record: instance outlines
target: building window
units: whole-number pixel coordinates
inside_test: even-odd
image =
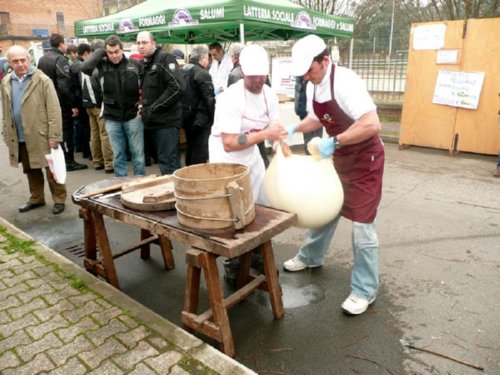
[[[65,31],[64,13],[62,12],[56,12],[56,19],[57,27],[59,32],[65,32],[66,30]]]
[[[10,23],[10,19],[9,14],[8,12],[0,12],[0,24],[5,25],[9,24]]]

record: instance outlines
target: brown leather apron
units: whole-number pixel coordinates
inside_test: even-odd
[[[370,223],[374,221],[381,198],[384,163],[384,148],[379,135],[375,135],[357,144],[343,146],[335,151],[333,159],[335,167],[343,186],[344,192],[344,203],[340,214],[353,221],[364,223]],[[332,100],[322,103],[315,102],[315,91],[313,99],[313,108],[316,115],[330,136],[335,136],[347,130],[354,122],[340,107],[334,97],[334,86],[335,64],[332,64],[330,79],[331,93]]]

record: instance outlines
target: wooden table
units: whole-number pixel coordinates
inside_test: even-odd
[[[184,326],[219,341],[222,351],[231,356],[235,354],[234,345],[228,318],[227,309],[244,299],[257,289],[268,292],[273,314],[276,319],[282,318],[284,314],[282,299],[275,263],[271,239],[296,223],[296,215],[256,204],[256,219],[242,230],[223,234],[213,234],[186,227],[178,223],[176,210],[149,212],[132,210],[123,206],[120,199],[120,190],[100,195],[81,198],[86,193],[118,183],[135,180],[137,178],[113,178],[83,186],[72,195],[73,202],[81,206],[80,214],[84,221],[84,239],[85,249],[84,266],[90,272],[103,277],[111,284],[119,289],[119,281],[114,262],[117,257],[127,254],[140,248],[142,258],[149,257],[149,244],[153,242],[158,243],[162,252],[165,268],[170,269],[175,267],[170,240],[174,240],[191,246],[186,252],[187,266],[184,309],[181,318]],[[141,241],[119,252],[112,253],[105,226],[103,216],[110,217],[141,229]],[[238,279],[238,289],[228,297],[224,298],[216,259],[219,255],[229,258],[241,256],[241,267]],[[200,278],[202,271],[205,278],[211,309],[199,314],[198,309],[200,286]],[[256,276],[250,273],[251,258],[253,249],[258,249],[262,255],[265,274]],[[100,259],[97,258],[97,247],[100,251]]]

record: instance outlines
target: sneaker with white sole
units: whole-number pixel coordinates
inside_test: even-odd
[[[295,257],[284,262],[283,266],[284,270],[292,272],[300,271],[305,269],[307,268],[311,268],[320,267],[320,265],[309,265],[304,262],[300,259],[298,255],[295,256]]]
[[[376,298],[375,296],[369,300],[351,293],[347,299],[342,303],[341,307],[344,313],[351,315],[358,315],[363,313],[367,310],[368,306],[374,302]]]

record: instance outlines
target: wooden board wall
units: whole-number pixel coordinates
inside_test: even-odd
[[[446,21],[412,25],[412,31],[418,25],[445,24],[446,28],[444,49],[460,49],[459,64],[436,64],[437,50],[414,50],[413,45],[413,32],[411,32],[406,87],[401,122],[400,145],[414,145],[448,150],[452,152],[455,146],[454,141],[456,134],[458,137],[457,150],[488,154],[497,154],[500,150],[500,133],[498,112],[500,108],[500,44],[497,39],[500,34],[500,18],[462,21]],[[478,109],[473,110],[432,103],[436,81],[439,70],[475,72],[485,72],[485,78],[480,98]]]
[[[459,109],[456,123],[455,132],[458,136],[458,150],[477,153],[496,154],[500,153],[500,22],[500,18],[494,19],[485,19],[469,20],[467,26],[467,36],[465,40],[464,51],[462,62],[462,70],[468,72],[481,71],[486,73],[477,110]]]

